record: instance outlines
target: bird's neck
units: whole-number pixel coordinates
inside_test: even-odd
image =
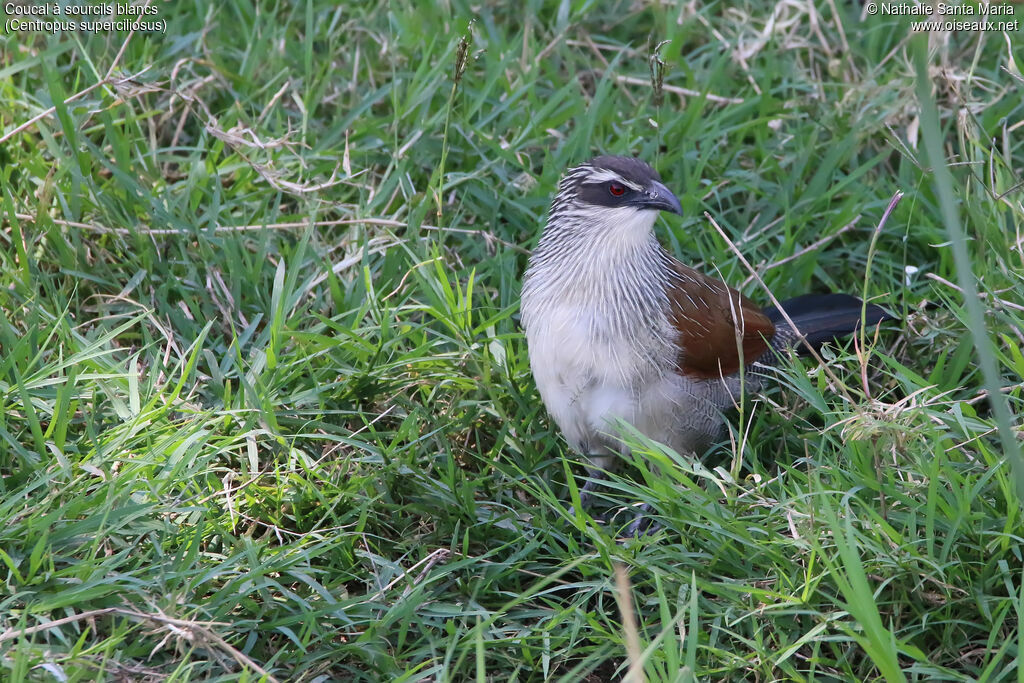
[[[665,292],[669,276],[666,270],[663,250],[652,230],[656,214],[649,211],[603,211],[601,218],[582,216],[549,223],[531,260],[523,297],[541,302],[600,309],[619,321],[657,315],[664,311],[667,303]]]

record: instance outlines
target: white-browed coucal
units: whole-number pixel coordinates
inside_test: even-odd
[[[763,367],[776,363],[779,351],[803,341],[812,346],[853,332],[863,319],[869,326],[891,318],[882,308],[845,294],[807,295],[783,302],[783,308],[799,329],[799,336],[774,307],[762,308],[732,288],[681,263],[661,246],[652,229],[659,211],[681,213],[681,203],[646,162],[627,157],[603,155],[569,170],[559,183],[542,236],[529,261],[522,291],[521,313],[533,375],[545,405],[573,449],[588,457],[595,468],[608,469],[623,447],[615,431],[618,419],[631,424],[641,433],[682,453],[700,454],[723,436],[724,414],[738,399],[743,386],[756,391],[764,383]]]

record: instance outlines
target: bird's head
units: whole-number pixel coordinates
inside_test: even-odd
[[[617,223],[617,224],[638,222],[650,229],[658,211],[665,211],[680,214],[682,210],[679,200],[662,182],[658,173],[644,161],[623,156],[599,156],[586,163],[569,170],[562,179],[552,205],[551,219],[565,218]]]

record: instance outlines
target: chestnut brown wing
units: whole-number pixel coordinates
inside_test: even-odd
[[[736,373],[742,364],[750,364],[762,356],[769,347],[769,340],[775,335],[775,326],[754,302],[717,279],[709,277],[673,259],[674,279],[669,289],[670,319],[677,331],[677,372],[692,378],[714,379]]]

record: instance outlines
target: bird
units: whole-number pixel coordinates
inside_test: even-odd
[[[805,350],[854,332],[862,322],[873,326],[893,317],[882,308],[846,294],[806,294],[781,303],[798,330],[794,330],[776,306],[763,307],[719,280],[683,264],[662,246],[653,229],[660,211],[682,215],[681,202],[649,164],[633,157],[602,155],[569,169],[561,178],[538,243],[529,258],[523,280],[520,315],[533,377],[547,410],[571,448],[589,460],[587,483],[580,490],[583,506],[600,479],[626,451],[618,426],[623,421],[645,436],[683,454],[700,456],[725,436],[725,415],[745,390],[758,391],[787,349]]]

